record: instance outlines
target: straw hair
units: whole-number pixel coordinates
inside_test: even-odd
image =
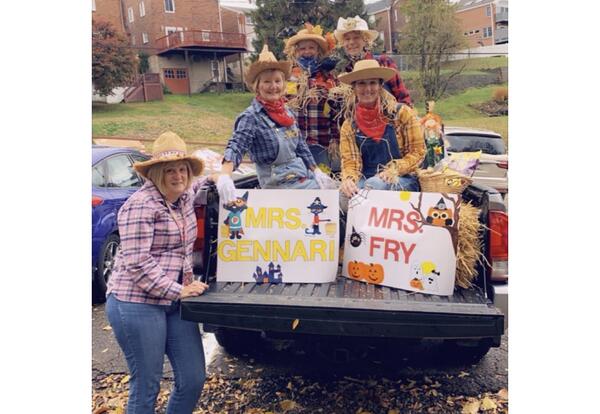
[[[186,143],[174,132],[168,131],[159,136],[153,143],[152,158],[147,161],[134,163],[133,167],[137,172],[145,178],[148,178],[147,173],[150,167],[159,163],[166,163],[172,161],[179,161],[188,160],[191,170],[191,176],[199,176],[202,172],[204,168],[204,162],[193,155],[188,155]]]
[[[458,229],[458,236],[456,260],[456,283],[459,287],[467,289],[472,287],[472,283],[477,275],[476,269],[477,263],[481,263],[486,259],[483,255],[480,234],[482,227],[479,218],[480,210],[474,207],[469,203],[462,203],[459,210]]]
[[[273,53],[269,51],[268,45],[265,44],[261,52],[257,61],[251,64],[246,73],[245,80],[247,86],[254,91],[253,86],[256,79],[261,72],[271,69],[277,69],[284,73],[284,79],[288,80],[291,74],[292,61],[277,61]]]
[[[338,79],[343,83],[350,84],[359,80],[372,79],[380,79],[385,82],[392,78],[398,72],[394,69],[380,66],[376,59],[364,59],[356,62],[351,72],[338,75]]]

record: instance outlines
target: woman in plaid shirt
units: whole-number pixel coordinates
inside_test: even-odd
[[[194,279],[190,259],[197,232],[193,203],[195,192],[210,178],[205,176],[192,182],[192,178],[201,174],[204,164],[198,158],[187,155],[185,142],[173,132],[165,132],[154,142],[152,159],[134,164],[134,168],[146,179],[144,185],[127,200],[118,212],[118,224],[122,247],[115,259],[115,269],[108,283],[106,309],[107,317],[126,359],[131,376],[127,414],[153,413],[163,371],[164,355],[168,356],[175,374],[175,386],[168,403],[167,414],[191,414],[200,396],[205,378],[205,365],[203,347],[197,323],[181,320],[178,311],[180,298],[201,295],[209,286]]]
[[[352,85],[353,91],[346,109],[344,123],[341,129],[340,145],[342,162],[342,181],[340,189],[343,195],[349,198],[357,192],[359,188],[369,188],[378,190],[411,191],[420,191],[418,180],[413,174],[424,159],[425,151],[422,128],[413,110],[406,105],[400,104],[383,87],[384,82],[394,76],[396,71],[390,68],[382,67],[374,60],[363,60],[357,62],[352,72],[338,77],[341,82]]]

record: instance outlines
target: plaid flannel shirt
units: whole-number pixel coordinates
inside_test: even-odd
[[[387,67],[396,69],[397,73],[389,80],[385,82],[384,86],[388,91],[394,95],[399,103],[403,103],[412,107],[412,103],[409,92],[401,78],[396,64],[391,58],[384,54],[375,57],[371,52],[365,52],[363,59],[376,59],[381,67]],[[354,64],[351,62],[346,66],[345,71],[348,72],[352,72]]]
[[[309,79],[309,88],[315,88],[320,96],[309,100],[305,107],[296,113],[299,127],[308,145],[318,144],[328,148],[330,140],[339,140],[339,129],[335,118],[339,110],[338,105],[327,97],[330,89],[339,83],[335,77],[329,73],[326,75],[319,71],[315,76]]]
[[[204,176],[194,180],[190,189],[181,196],[179,208],[172,210],[185,229],[185,246],[183,245],[180,230],[170,213],[164,199],[154,184],[149,180],[124,203],[118,214],[118,224],[121,241],[121,249],[115,259],[114,269],[108,283],[107,294],[112,293],[121,301],[161,305],[170,305],[172,301],[177,300],[184,285],[192,281],[184,280],[182,284],[177,281],[182,270],[184,275],[192,272],[191,263],[193,245],[197,235],[196,217],[193,206],[195,194],[206,181],[208,177]]]
[[[396,167],[399,176],[405,175],[416,171],[424,159],[425,153],[425,146],[423,136],[423,131],[421,125],[412,109],[405,105],[401,105],[394,118],[394,127],[399,148],[401,154],[401,158],[392,160],[387,164],[385,168]],[[354,182],[358,182],[362,175],[362,158],[360,150],[357,145],[352,119],[346,119],[342,126],[340,136],[340,144],[342,176],[342,180],[351,178]]]
[[[254,98],[251,105],[243,112],[238,117],[235,122],[233,134],[228,143],[224,153],[224,161],[229,161],[233,163],[235,170],[239,166],[245,154],[249,153],[252,161],[258,164],[265,165],[270,165],[276,160],[279,149],[279,145],[276,133],[272,127],[267,122],[268,114],[261,104]],[[300,139],[295,153],[303,160],[308,169],[317,165],[304,139]],[[298,129],[297,121],[290,128]],[[295,118],[294,114],[288,109],[288,113]]]

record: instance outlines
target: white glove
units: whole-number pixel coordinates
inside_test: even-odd
[[[314,171],[313,171],[315,175],[315,179],[321,190],[322,189],[336,189],[337,185],[335,181],[321,170],[319,169],[321,168],[316,167]]]
[[[235,187],[233,182],[230,176],[226,174],[222,174],[224,175],[220,175],[216,183],[217,188],[221,202],[225,204],[235,201],[236,197],[235,192]]]

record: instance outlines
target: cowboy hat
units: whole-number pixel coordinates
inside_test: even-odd
[[[337,29],[333,32],[336,38],[340,44],[343,40],[343,34],[353,31],[357,31],[366,32],[370,42],[372,42],[378,37],[379,33],[375,30],[370,30],[365,20],[356,15],[355,17],[350,17],[346,19],[339,17],[337,24]]]
[[[193,176],[199,176],[202,172],[204,168],[204,162],[195,156],[187,154],[187,147],[185,142],[174,132],[168,131],[160,135],[153,143],[152,155],[152,159],[142,162],[136,162],[133,166],[136,171],[145,178],[147,178],[147,172],[152,165],[165,162],[187,160],[191,167]]]
[[[246,84],[251,90],[253,87],[253,83],[260,73],[266,70],[275,69],[279,70],[283,72],[286,80],[290,78],[292,62],[288,61],[277,61],[273,53],[269,51],[268,45],[265,44],[261,52],[260,53],[257,61],[251,64],[246,73]]]
[[[377,61],[373,59],[366,59],[364,60],[360,60],[356,62],[352,71],[344,74],[338,75],[338,79],[342,82],[347,84],[351,84],[355,81],[369,79],[382,79],[384,82],[390,79],[397,73],[395,69],[385,67],[381,67]]]
[[[324,54],[329,52],[330,49],[327,41],[322,35],[322,30],[319,25],[313,26],[309,23],[305,23],[305,28],[300,30],[299,30],[297,34],[287,39],[286,43],[285,50],[288,55],[292,53],[292,47],[298,43],[302,41],[307,40],[313,41],[318,44]]]

